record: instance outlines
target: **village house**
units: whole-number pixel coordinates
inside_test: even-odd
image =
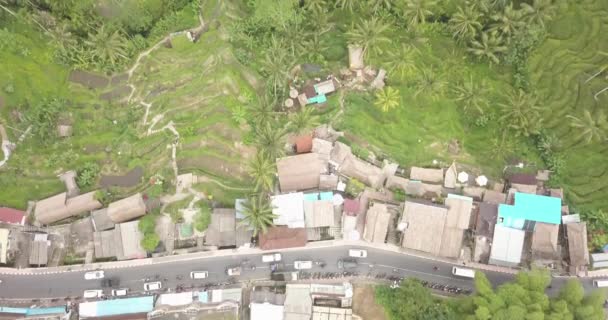
[[[582,271],[586,271],[587,267],[590,263],[589,258],[589,253],[587,239],[587,230],[585,222],[577,222],[565,224],[567,238],[569,258],[570,263],[569,268],[570,273],[575,275]]]
[[[282,192],[303,191],[301,190],[319,189],[320,177],[322,170],[322,163],[317,154],[311,153],[307,153],[298,155],[281,158],[276,160],[280,188]]]
[[[67,196],[67,191],[54,196],[36,202],[34,213],[36,222],[47,225],[97,209],[102,208],[102,204],[95,198],[95,191],[69,198]]]
[[[498,266],[514,267],[518,266],[521,260],[525,236],[525,231],[518,229],[507,227],[497,223],[494,229],[493,239],[489,261],[489,264],[500,265]]]
[[[365,241],[373,243],[384,243],[386,239],[388,231],[388,227],[391,221],[391,215],[388,211],[386,204],[378,203],[373,203],[367,212],[365,227],[363,237]]]
[[[25,225],[26,219],[26,212],[24,211],[11,208],[4,207],[0,207],[0,223],[12,225]]]

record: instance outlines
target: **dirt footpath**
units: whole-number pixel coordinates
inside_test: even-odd
[[[367,284],[354,284],[353,311],[353,313],[359,316],[364,320],[389,320],[385,313],[383,307],[375,302],[374,293],[374,286]]]

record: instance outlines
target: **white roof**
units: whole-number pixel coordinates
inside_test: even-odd
[[[184,292],[182,293],[175,293],[161,294],[157,300],[156,305],[176,306],[180,306],[187,305],[193,302],[193,292]]]
[[[3,265],[7,263],[7,253],[8,243],[9,229],[0,229],[0,261]]]
[[[490,263],[499,264],[515,265],[520,264],[525,235],[525,231],[511,228],[496,224],[494,232],[494,240],[493,240],[490,258]]]
[[[312,312],[312,299],[310,295],[310,284],[287,284],[286,289],[286,296],[284,304],[285,316],[286,320],[297,319],[310,319]]]
[[[284,306],[280,305],[275,305],[268,303],[250,303],[250,320],[284,320]]]
[[[293,193],[278,195],[271,197],[273,209],[273,213],[278,216],[274,221],[274,225],[285,225],[291,228],[305,228],[304,209],[304,195],[301,191],[297,193]]]

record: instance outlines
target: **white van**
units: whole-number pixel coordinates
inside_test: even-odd
[[[104,271],[102,270],[98,270],[96,271],[86,272],[84,275],[84,279],[86,280],[90,280],[103,279],[104,277]]]
[[[278,262],[282,260],[282,257],[280,253],[273,253],[269,254],[266,254],[262,256],[262,261],[266,263],[274,262]]]
[[[144,284],[144,290],[147,291],[151,291],[160,290],[162,287],[161,282],[157,281],[158,282],[149,282]]]
[[[113,297],[114,296],[126,296],[128,292],[128,290],[127,288],[123,288],[121,289],[115,289],[111,291]]]
[[[101,290],[85,290],[83,296],[85,298],[99,298],[103,297],[103,291]]]
[[[608,279],[599,279],[597,280],[593,280],[593,286],[598,288],[607,287],[608,287]]]
[[[473,279],[475,278],[475,270],[472,269],[462,268],[454,266],[452,269],[452,274],[456,276],[468,278]]]
[[[191,279],[206,279],[208,276],[208,272],[206,271],[192,271],[190,274]]]
[[[294,261],[294,268],[297,270],[311,269],[313,265],[313,262],[311,261]]]

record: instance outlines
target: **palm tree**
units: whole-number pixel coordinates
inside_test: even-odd
[[[523,12],[520,10],[513,9],[513,5],[509,3],[509,5],[505,7],[501,13],[495,14],[491,17],[494,22],[491,26],[490,31],[499,31],[501,36],[506,36],[508,42],[510,37],[523,27],[526,26],[522,19],[523,17]]]
[[[433,100],[438,98],[439,96],[443,94],[446,84],[446,82],[437,75],[432,68],[421,68],[420,70],[419,77],[416,82],[417,89],[414,94],[414,97],[417,97],[422,94],[429,98]]]
[[[506,127],[515,131],[516,135],[522,135],[527,137],[534,133],[537,133],[539,128],[539,124],[542,120],[539,112],[542,110],[537,101],[537,97],[531,94],[529,94],[520,89],[519,90],[512,92],[506,97],[506,101],[498,104],[500,106],[502,115],[500,119]]]
[[[284,146],[284,138],[286,131],[282,128],[274,128],[269,122],[265,125],[257,128],[256,133],[256,146],[258,150],[263,152],[271,159],[275,159],[280,157],[284,155],[285,151]]]
[[[343,10],[346,9],[350,12],[353,12],[353,9],[358,5],[360,0],[336,0],[335,7],[335,8],[339,8]]]
[[[268,192],[273,190],[275,178],[276,170],[274,161],[270,159],[267,155],[262,152],[257,152],[255,156],[251,161],[249,165],[248,171],[254,181],[256,191],[264,191]]]
[[[305,52],[305,56],[310,62],[323,63],[325,62],[325,53],[327,52],[328,48],[327,44],[319,34],[315,32],[313,32],[306,37],[304,41],[304,47],[306,48]]]
[[[267,125],[275,114],[274,109],[275,104],[276,106],[276,100],[267,95],[264,96],[258,97],[257,102],[248,108],[249,115],[250,115],[252,120],[255,127],[263,127]]]
[[[476,82],[473,81],[472,74],[467,81],[465,80],[454,87],[453,90],[455,94],[455,100],[461,103],[463,107],[464,112],[470,112],[471,109],[475,110],[479,115],[484,114],[485,109],[488,105],[488,101],[486,95],[488,92],[488,88],[485,82],[486,81]]]
[[[544,28],[545,26],[545,22],[551,21],[555,14],[556,10],[556,6],[552,2],[552,0],[534,0],[532,5],[522,2],[521,7],[524,13],[524,17],[528,23],[537,24]]]
[[[375,99],[374,105],[378,108],[383,112],[387,112],[399,106],[401,101],[401,97],[398,89],[395,89],[391,87],[387,87],[377,91],[375,95]]]
[[[298,134],[308,129],[314,128],[319,124],[319,120],[317,116],[313,114],[315,108],[311,107],[305,107],[302,110],[294,114],[293,115],[290,120],[288,126],[292,129],[294,133]]]
[[[409,27],[414,27],[421,23],[425,23],[428,18],[434,14],[432,11],[437,4],[437,0],[405,0],[402,6],[402,15],[406,22]]]
[[[577,138],[577,139],[584,138],[585,143],[588,144],[593,141],[597,141],[599,142],[606,141],[608,136],[608,124],[605,113],[601,110],[598,110],[596,114],[593,116],[589,110],[585,110],[582,119],[571,115],[566,116],[571,120],[570,126],[581,131]]]
[[[391,51],[388,55],[386,65],[390,75],[396,75],[399,79],[403,80],[412,75],[416,72],[417,68],[414,62],[418,53],[417,49],[403,43],[398,50]]]
[[[127,46],[125,41],[121,34],[120,30],[110,30],[105,23],[98,29],[97,33],[90,35],[88,40],[84,43],[93,50],[100,63],[107,64],[111,67],[115,66],[118,61],[127,58],[127,54],[126,52]]]
[[[478,32],[482,27],[482,25],[480,21],[481,17],[481,13],[477,9],[475,5],[468,5],[464,7],[458,7],[458,10],[452,17],[449,21],[449,25],[450,29],[453,33],[453,37],[461,41],[468,41],[476,37]]]
[[[414,47],[415,48],[420,49],[420,48],[428,45],[429,39],[418,29],[420,28],[415,28],[411,27],[413,28],[408,28],[408,30],[403,34],[404,38],[403,42]]]
[[[350,31],[346,33],[351,43],[361,46],[363,49],[363,55],[366,56],[370,49],[374,54],[380,54],[384,51],[379,47],[384,43],[390,43],[390,39],[384,35],[390,26],[376,17],[373,17],[368,20],[362,20],[357,24],[352,26]]]
[[[315,13],[318,13],[326,11],[327,5],[328,5],[326,0],[305,0],[304,3],[304,8],[305,10],[309,10]]]
[[[260,194],[249,197],[243,206],[243,213],[244,217],[240,225],[250,226],[253,230],[253,236],[256,236],[260,233],[266,233],[268,228],[274,225],[273,219],[279,218],[274,214],[268,197]]]
[[[496,31],[491,32],[484,32],[479,40],[475,40],[471,41],[470,46],[467,50],[476,56],[482,58],[486,58],[490,60],[490,64],[495,63],[499,64],[499,55],[507,50],[507,47],[502,44],[502,38],[498,35]]]
[[[387,9],[391,9],[394,5],[395,0],[366,0],[367,4],[365,7],[367,8],[371,8],[372,13],[376,13],[379,11],[383,8]],[[361,1],[363,0],[358,0]]]
[[[288,80],[290,77],[289,73],[294,62],[293,55],[290,54],[282,44],[282,43],[273,36],[269,48],[266,50],[264,58],[261,64],[261,69],[262,73],[266,78],[266,82],[272,93],[276,96],[281,92],[285,90]]]

